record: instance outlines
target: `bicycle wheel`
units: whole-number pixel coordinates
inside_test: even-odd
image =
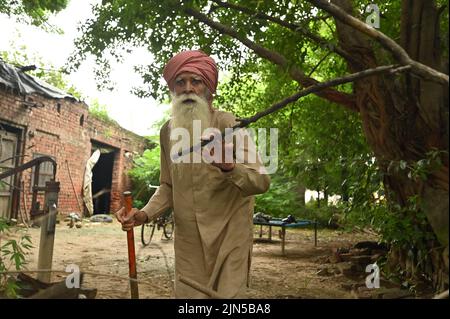
[[[174,222],[172,216],[170,216],[166,221],[166,222],[163,227],[163,233],[166,239],[171,239],[173,235],[174,227]]]
[[[144,224],[142,224],[141,229],[141,241],[144,246],[145,246],[149,245],[152,239],[155,229],[155,225],[153,221],[152,222]]]

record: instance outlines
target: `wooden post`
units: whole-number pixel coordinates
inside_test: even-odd
[[[139,293],[137,279],[137,272],[136,263],[135,248],[134,233],[134,229],[132,229],[127,231],[127,244],[128,248],[129,270],[130,283],[131,299],[139,299]],[[128,215],[132,209],[132,199],[131,192],[127,191],[123,193],[124,197],[124,202],[126,211]]]
[[[285,228],[286,227],[282,226],[282,232],[281,230],[282,236],[282,255],[285,255],[285,241],[286,233]]]
[[[60,183],[53,181],[46,182],[45,201],[44,209],[46,213],[41,218],[41,233],[39,246],[38,269],[42,270],[47,269],[52,269],[52,262],[54,243],[55,230],[57,210],[58,198],[60,187],[59,188]],[[51,272],[39,272],[37,276],[38,280],[48,283],[51,281]]]

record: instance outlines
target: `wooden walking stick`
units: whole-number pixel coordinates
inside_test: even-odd
[[[139,299],[139,295],[137,278],[136,261],[135,250],[134,233],[134,229],[132,229],[127,231],[128,258],[129,260],[129,273],[130,281],[131,299]],[[132,207],[132,199],[131,192],[127,191],[123,193],[126,212],[127,212],[127,215],[130,214]]]

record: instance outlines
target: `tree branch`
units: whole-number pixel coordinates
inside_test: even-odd
[[[315,84],[275,104],[263,111],[259,112],[250,118],[242,119],[240,124],[239,124],[232,128],[245,127],[265,116],[273,113],[279,110],[288,104],[296,101],[300,98],[310,94],[315,93],[326,88],[343,84],[383,73],[388,73],[392,74],[405,71],[410,69],[410,66],[389,65],[387,66],[382,66],[366,70],[341,77],[333,79],[329,81]]]
[[[364,78],[385,73],[393,74],[410,70],[411,66],[390,65],[386,66],[382,66],[366,70],[341,77],[333,79],[329,81],[315,84],[288,97],[281,101],[276,103],[264,110],[257,113],[250,117],[238,120],[240,123],[232,127],[232,132],[237,129],[245,128],[250,124],[255,122],[261,118],[277,111],[307,95],[318,92],[327,88],[355,81]],[[183,150],[174,156],[173,160],[190,153],[194,151],[199,151],[204,146],[211,142],[213,139],[206,139],[188,149]],[[221,134],[222,138],[225,139],[225,130]]]
[[[328,12],[343,23],[348,25],[376,40],[378,42],[385,48],[392,53],[395,58],[403,65],[411,65],[411,71],[425,79],[434,81],[448,86],[449,82],[449,76],[425,65],[421,63],[411,59],[405,50],[393,40],[381,32],[363,22],[348,14],[339,7],[324,0],[307,0],[317,7]]]
[[[236,10],[249,15],[258,19],[270,21],[296,32],[300,33],[319,45],[326,47],[331,51],[339,55],[349,62],[361,66],[360,62],[354,59],[352,55],[340,47],[336,45],[330,45],[330,42],[323,38],[311,32],[302,26],[298,24],[285,21],[276,17],[271,16],[261,12],[258,12],[246,7],[217,0],[210,0],[219,6],[225,8]]]
[[[282,55],[277,52],[271,51],[264,47],[250,40],[231,28],[218,22],[211,20],[207,16],[192,8],[187,7],[183,9],[186,14],[193,17],[199,21],[202,22],[223,34],[231,36],[255,52],[259,56],[268,60],[276,64],[283,69],[288,71],[289,75],[300,84],[304,87],[306,87],[320,83],[314,79],[306,77],[302,71],[294,65],[290,65],[289,61]],[[345,106],[353,111],[359,111],[353,95],[344,93],[333,89],[326,89],[315,94],[330,101]]]
[[[325,60],[330,54],[332,52],[328,52],[325,56],[321,58],[321,59],[313,68],[307,76],[310,77],[317,69]]]

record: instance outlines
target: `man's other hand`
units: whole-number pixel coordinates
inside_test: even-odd
[[[123,207],[115,213],[115,217],[116,216],[118,221],[122,224],[122,230],[126,231],[134,229],[132,228],[143,224],[147,221],[147,217],[146,213],[135,208],[132,208],[130,212],[127,214],[125,207]]]
[[[202,153],[203,157],[213,165],[219,168],[224,172],[228,172],[234,169],[235,165],[234,158],[232,162],[226,162],[226,154],[232,154],[233,158],[233,143],[227,143],[220,137],[214,136],[214,133],[209,136],[204,136],[200,138],[203,140],[210,140],[215,137],[216,141],[220,139],[219,143],[221,144],[221,152],[215,153],[215,146],[217,146],[217,143],[209,146],[205,146]]]

